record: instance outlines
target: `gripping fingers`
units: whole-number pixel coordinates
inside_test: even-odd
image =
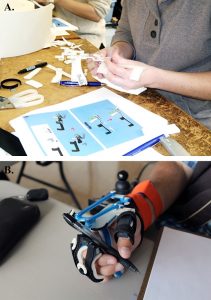
[[[91,59],[87,59],[87,66],[89,70],[92,74],[94,77],[97,73],[97,71],[99,67],[100,63],[95,61]]]
[[[114,75],[118,78],[119,77],[121,79],[128,79],[128,71],[127,69],[120,66],[114,63],[109,59],[108,58],[105,62],[105,64],[108,70],[108,74],[112,74]]]
[[[117,73],[117,67],[108,69],[106,64],[103,61],[99,67],[97,71],[97,74],[98,78],[105,78],[110,82],[121,87],[126,88],[133,88],[134,83],[130,80],[128,80],[129,74],[127,73],[131,71],[129,71],[121,68],[121,72],[120,69]],[[135,81],[136,85],[139,85],[136,83]]]
[[[99,267],[103,267],[107,265],[113,265],[117,264],[117,259],[114,257],[108,254],[104,254],[98,259],[97,263]]]
[[[109,265],[102,267],[98,267],[97,270],[98,273],[106,277],[113,276],[116,272],[123,271],[124,269],[123,265],[122,265],[119,263],[118,263],[114,265]]]
[[[108,277],[112,276],[117,272],[121,271],[125,268],[119,263],[118,263],[116,258],[112,256],[107,254],[104,254],[97,260],[96,265],[97,273],[102,275],[106,277]]]
[[[106,281],[112,277],[115,276],[116,272],[118,272],[124,270],[124,267],[119,263],[118,262],[116,258],[112,256],[107,254],[104,254],[97,260],[96,265],[97,273],[103,275],[104,277],[104,281]]]

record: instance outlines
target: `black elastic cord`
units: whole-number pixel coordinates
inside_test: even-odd
[[[14,78],[10,78],[6,79],[2,81],[1,80],[0,86],[5,89],[11,89],[9,90],[16,88],[20,85],[22,84],[21,81],[21,80]],[[4,84],[9,82],[13,82],[11,83],[15,82],[15,84],[9,84],[11,85]]]
[[[131,182],[131,189],[133,189],[140,181],[140,179],[143,173],[147,167],[151,164],[153,164],[157,162],[155,161],[150,161],[145,164],[147,165],[144,165],[144,166],[140,171],[138,175],[135,179],[135,180]]]

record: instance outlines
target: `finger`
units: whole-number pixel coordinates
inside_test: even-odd
[[[87,58],[87,66],[90,72],[94,75],[95,75],[99,66],[99,62],[94,61],[94,60],[89,58],[88,60]]]
[[[104,76],[108,81],[116,85],[121,87],[121,88],[129,90],[130,89],[136,89],[144,86],[140,83],[142,82],[131,80],[130,79],[129,80],[131,71],[130,72],[126,78],[118,77],[120,76],[112,74],[109,72],[105,75]]]
[[[124,68],[114,63],[110,60],[105,60],[104,67],[105,65],[104,69],[107,70],[103,73],[105,78],[109,81],[115,84],[127,89],[137,88],[141,87],[139,82],[140,76],[143,71],[143,68]]]
[[[102,267],[108,265],[115,265],[117,263],[117,259],[114,257],[110,255],[106,254],[105,254],[101,256],[97,261],[98,266]]]
[[[108,276],[112,276],[117,272],[122,271],[124,269],[123,265],[120,264],[120,263],[116,263],[118,264],[104,266],[102,267],[97,266],[97,273],[107,277]]]
[[[101,79],[105,78],[103,74],[97,73],[96,74],[99,80],[100,79]]]
[[[105,77],[107,80],[113,84],[114,84],[123,88],[130,88],[128,87],[127,80],[126,79],[122,79],[122,78],[116,75],[109,73],[107,73]]]
[[[139,81],[141,76],[144,71],[146,67],[146,65],[140,62],[129,60],[118,56],[115,60],[115,63],[115,64],[124,69],[127,70],[127,75],[129,80]],[[114,63],[114,60],[112,60],[113,61]]]
[[[141,62],[137,62],[136,60],[127,59],[121,56],[117,56],[116,58],[115,56],[115,63],[122,67],[130,69],[138,66],[143,67],[147,65]]]
[[[84,250],[82,253],[82,257],[85,259],[87,254],[87,250]]]
[[[97,264],[100,268],[101,267],[108,265],[113,265],[117,264],[117,259],[114,257],[108,254],[104,254],[97,260]],[[85,259],[87,254],[87,250],[84,250],[82,253],[83,258]]]
[[[102,282],[105,283],[112,279],[114,277],[112,276],[104,276],[104,278]]]
[[[105,48],[100,51],[103,57],[106,58],[112,58],[115,54],[116,51],[115,50],[113,47],[108,47],[110,48]]]
[[[114,63],[109,59],[107,59],[106,61],[105,59],[105,64],[107,68],[108,72],[121,78],[124,79],[128,78],[128,71],[127,69],[120,66]],[[130,73],[130,70],[129,71]]]
[[[132,244],[129,238],[120,237],[118,240],[117,245],[117,247],[118,251],[123,258],[127,259],[131,256],[132,250],[133,245]]]

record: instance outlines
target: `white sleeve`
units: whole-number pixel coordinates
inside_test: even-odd
[[[89,0],[88,3],[88,4],[92,5],[95,9],[97,13],[101,18],[105,18],[105,17],[108,13],[110,9],[111,4],[111,0]]]

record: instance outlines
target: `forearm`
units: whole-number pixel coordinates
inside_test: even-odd
[[[163,207],[163,212],[172,205],[179,196],[183,190],[186,186],[192,174],[192,170],[183,163],[181,162],[157,162],[151,165],[145,170],[140,179],[141,180],[149,179],[157,190],[159,194],[162,201]]]
[[[154,88],[167,91],[174,93],[179,94],[197,99],[206,100],[211,100],[211,72],[202,72],[192,73],[178,72],[170,71],[154,68],[146,70],[146,74],[143,74],[143,80],[146,81],[146,87]]]
[[[87,3],[81,3],[74,0],[55,0],[55,4],[60,6],[70,12],[82,18],[83,18],[96,22],[98,22],[101,18],[97,13],[94,7],[91,5]]]

